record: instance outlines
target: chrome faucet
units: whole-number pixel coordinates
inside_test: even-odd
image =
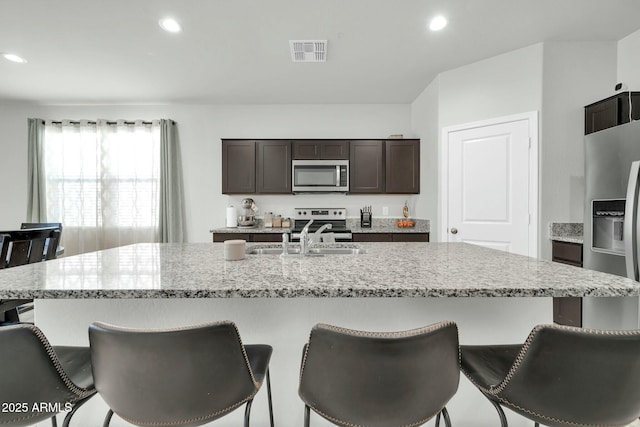
[[[321,235],[324,230],[332,228],[332,224],[325,224],[321,226],[318,230],[311,234],[309,232],[309,228],[313,222],[313,219],[306,224],[300,234],[300,252],[302,256],[308,254],[309,247],[321,240]]]
[[[327,229],[332,229],[332,224],[328,223],[323,225],[317,230],[317,231],[309,236],[309,245],[312,245],[321,241],[322,237],[322,232]]]
[[[308,246],[310,245],[309,228],[313,222],[315,220],[311,219],[303,228],[300,234],[300,254],[303,255],[307,254],[308,250]]]

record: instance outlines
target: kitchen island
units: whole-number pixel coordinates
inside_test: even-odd
[[[35,322],[55,344],[87,345],[87,325],[97,320],[133,327],[168,327],[228,319],[237,322],[244,343],[267,343],[275,347],[271,365],[275,420],[278,426],[290,427],[302,425],[303,405],[296,394],[301,351],[312,326],[319,322],[372,331],[385,331],[409,329],[444,320],[456,320],[460,330],[460,342],[464,344],[523,342],[535,324],[552,322],[551,297],[560,296],[635,298],[640,294],[637,283],[624,278],[465,244],[427,243],[368,243],[359,245],[368,253],[356,255],[330,255],[319,257],[252,255],[241,261],[223,261],[223,244],[140,244],[86,254],[0,271],[0,298],[36,298]],[[476,427],[499,424],[492,406],[462,377],[459,390],[448,406],[454,426]],[[106,408],[100,398],[96,398],[80,410],[74,419],[78,425],[98,426]],[[253,405],[253,425],[266,425],[266,397],[261,391]],[[242,410],[215,422],[218,427],[241,424]],[[508,413],[510,425],[516,427],[528,425],[523,419]],[[313,426],[330,425],[314,415]],[[114,426],[127,425],[114,419]]]

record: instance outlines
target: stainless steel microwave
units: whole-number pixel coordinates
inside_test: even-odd
[[[349,192],[349,160],[292,160],[292,192]]]

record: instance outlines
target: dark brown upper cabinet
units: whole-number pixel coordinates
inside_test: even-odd
[[[385,143],[385,192],[399,194],[418,194],[420,191],[420,140],[387,140]]]
[[[256,173],[256,193],[274,194],[291,193],[292,191],[291,180],[292,176],[291,169],[291,141],[269,141],[256,141],[257,162]]]
[[[350,155],[349,157],[350,161],[349,192],[354,194],[361,193],[384,193],[384,141],[380,140],[358,140],[349,142]]]
[[[623,92],[589,105],[585,107],[585,135],[629,122],[629,92]],[[632,116],[634,120],[640,119],[640,92],[631,92]]]
[[[344,140],[306,140],[302,141],[293,141],[293,159],[300,160],[322,159],[333,160],[349,160],[349,148],[348,141]]]
[[[222,140],[222,194],[253,194],[256,190],[256,149],[255,141],[241,140],[228,141]]]

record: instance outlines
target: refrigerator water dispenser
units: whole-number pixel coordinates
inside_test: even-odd
[[[625,208],[625,199],[617,199],[613,200],[592,200],[593,225],[592,236],[592,249],[595,251],[609,253],[616,255],[624,255],[624,241],[623,237]]]

